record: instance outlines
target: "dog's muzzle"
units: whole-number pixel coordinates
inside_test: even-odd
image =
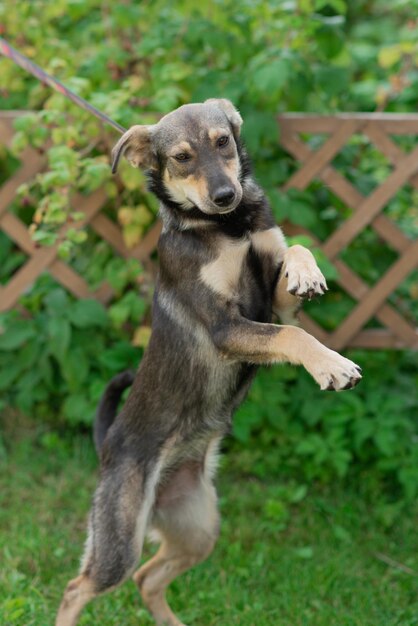
[[[228,208],[234,203],[236,195],[234,188],[227,186],[219,188],[211,199],[215,205],[221,208]]]

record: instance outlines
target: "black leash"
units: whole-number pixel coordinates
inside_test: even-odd
[[[67,88],[59,81],[47,73],[10,45],[7,41],[0,37],[0,53],[6,57],[12,60],[18,65],[37,78],[42,82],[68,98],[82,108],[88,111],[103,122],[108,124],[121,133],[125,133],[126,129],[90,104],[85,100]]]

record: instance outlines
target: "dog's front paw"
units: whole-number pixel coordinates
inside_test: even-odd
[[[303,274],[303,278],[297,277],[293,275],[289,276],[288,285],[288,291],[293,295],[310,300],[315,296],[323,295],[328,289],[324,278],[320,270],[318,278],[312,277],[307,278],[305,274]]]
[[[287,278],[287,289],[289,293],[298,297],[310,299],[316,296],[324,294],[327,289],[326,281],[313,256],[309,251],[299,246],[294,246],[287,251],[284,266],[285,277]]]
[[[311,374],[317,382],[322,390],[339,391],[349,389],[355,387],[360,381],[362,377],[361,373],[361,369],[358,365],[334,351],[327,349],[323,356],[318,359],[309,370]]]

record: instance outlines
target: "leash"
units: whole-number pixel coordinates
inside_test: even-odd
[[[85,100],[67,88],[59,81],[46,72],[40,67],[10,45],[7,41],[0,37],[0,53],[13,61],[19,66],[34,76],[43,83],[47,85],[66,97],[83,109],[88,111],[103,122],[108,124],[121,133],[125,133],[126,129],[90,104]]]

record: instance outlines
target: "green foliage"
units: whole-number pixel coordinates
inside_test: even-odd
[[[82,427],[91,425],[98,401],[109,378],[127,367],[136,368],[143,351],[131,345],[132,328],[131,319],[137,324],[141,314],[150,304],[130,289],[118,304],[129,298],[130,307],[122,320],[113,318],[111,306],[108,311],[95,299],[75,300],[49,278],[44,277],[28,297],[21,299],[27,310],[24,319],[14,311],[2,316],[0,330],[0,391],[3,405],[13,406],[36,419],[52,423],[56,426]]]
[[[90,0],[80,3],[59,0],[54,3],[22,1],[12,6],[0,5],[0,28],[5,37],[36,62],[124,126],[156,120],[155,113],[164,113],[186,102],[197,101],[216,95],[231,98],[240,108],[246,121],[244,134],[254,158],[260,180],[271,195],[287,173],[285,163],[277,165],[280,154],[276,141],[276,112],[291,110],[323,112],[382,109],[414,111],[418,90],[418,43],[409,5],[402,2],[392,3],[389,9],[382,0],[349,4],[343,0],[245,1],[238,7],[231,0],[199,6],[186,0],[170,4],[165,0],[146,4],[133,1],[121,4]],[[60,254],[66,259],[82,240],[82,224],[70,197],[76,190],[86,194],[104,185],[111,199],[116,194],[107,159],[114,137],[110,128],[103,133],[98,120],[12,64],[9,60],[0,58],[0,108],[34,109],[16,121],[14,151],[18,154],[29,144],[43,150],[47,140],[53,143],[48,149],[48,168],[30,187],[24,186],[21,196],[35,208],[36,241],[44,246],[60,242]],[[298,202],[275,203],[277,214],[309,227],[315,225],[314,203]],[[118,204],[133,210],[140,204],[153,214],[153,206],[142,179],[118,193]],[[132,225],[126,225],[128,245],[134,245],[142,234],[144,225]],[[22,31],[22,23],[31,25]]]
[[[278,223],[286,220],[309,229],[322,241],[352,213],[326,186],[315,182],[305,191],[278,191],[295,169],[294,161],[279,147],[276,115],[285,111],[332,113],[338,111],[415,111],[418,96],[417,1],[346,0],[243,0],[239,5],[231,0],[198,5],[190,0],[112,3],[99,0],[63,0],[0,4],[0,33],[21,51],[123,126],[155,122],[158,116],[182,104],[215,96],[232,98],[244,117],[243,135],[254,161],[256,176],[269,196]],[[44,276],[21,298],[26,314],[14,312],[0,317],[0,406],[12,405],[41,419],[76,428],[90,424],[100,392],[111,375],[138,362],[148,334],[147,320],[151,288],[145,286],[138,262],[121,260],[86,228],[76,199],[101,188],[107,193],[106,215],[120,223],[127,247],[133,247],[156,219],[156,200],[147,192],[143,175],[122,162],[119,173],[122,186],[110,176],[109,152],[116,139],[114,131],[102,128],[97,120],[4,59],[0,58],[0,108],[29,110],[17,120],[12,155],[0,150],[0,182],[6,180],[17,166],[19,154],[29,145],[47,153],[47,169],[30,184],[22,185],[11,209],[31,228],[33,238],[38,245],[58,245],[59,255],[83,276],[94,292],[105,279],[117,294],[106,310],[92,300],[77,302]],[[338,395],[319,392],[305,372],[282,366],[260,373],[247,402],[236,416],[233,447],[241,469],[253,476],[298,476],[302,485],[313,479],[331,483],[355,475],[372,489],[386,488],[391,498],[416,498],[418,481],[415,423],[418,369],[408,354],[382,352],[355,354],[364,371],[364,380],[355,391]],[[388,175],[391,166],[364,136],[354,136],[332,163],[362,194],[367,194]],[[382,276],[397,256],[368,228],[343,251],[342,258],[369,286]],[[331,289],[326,298],[309,303],[308,312],[325,328],[333,331],[356,303],[336,285],[337,269],[315,250]],[[384,209],[409,237],[418,235],[417,191],[406,186]],[[391,297],[391,303],[412,321],[418,314],[416,272]],[[5,283],[24,261],[26,257],[0,232],[0,283]],[[287,505],[266,501],[265,516],[286,525]],[[304,137],[309,148],[317,149],[325,137]],[[410,151],[416,139],[403,136],[399,146]],[[384,516],[393,521],[395,509],[389,501]],[[310,558],[311,551],[302,545],[299,558]],[[314,247],[310,240],[298,238],[303,244]]]
[[[418,407],[418,371],[414,355],[406,353],[391,353],[386,351],[374,353],[358,352],[348,355],[363,366],[363,380],[356,390],[346,393],[318,392],[315,383],[304,371],[288,366],[277,366],[260,372],[245,403],[240,408],[234,420],[233,432],[236,442],[231,444],[237,455],[237,462],[243,470],[263,478],[274,475],[299,476],[303,481],[315,479],[330,482],[355,474],[372,489],[387,488],[386,494],[396,498],[402,495],[409,499],[415,499],[418,494],[418,450],[416,444],[418,433],[416,418]]]

